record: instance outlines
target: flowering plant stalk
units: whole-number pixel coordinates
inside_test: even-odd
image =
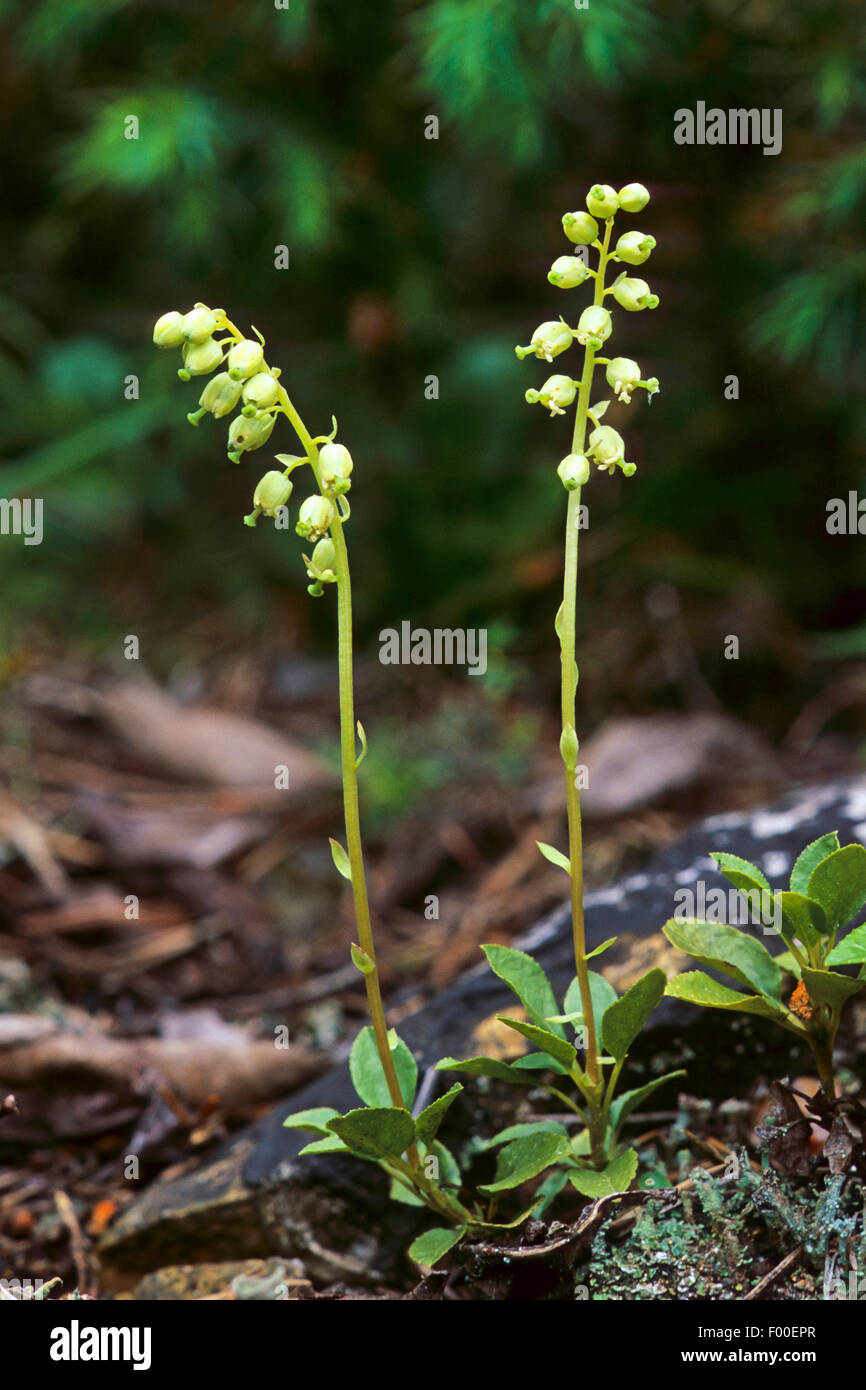
[[[656,245],[653,237],[637,231],[626,232],[611,246],[616,212],[640,213],[650,199],[645,187],[631,183],[618,192],[608,185],[593,185],[586,198],[587,211],[567,213],[562,220],[567,239],[582,252],[556,258],[547,277],[556,288],[569,289],[591,282],[594,296],[573,328],[562,318],[541,323],[528,346],[515,349],[520,358],[531,356],[550,363],[577,343],[585,349],[580,377],[552,374],[540,388],[526,391],[527,402],[543,404],[555,418],[576,402],[571,449],[556,470],[567,493],[563,600],[554,623],[561,648],[561,754],[564,767],[569,846],[567,855],[550,845],[539,843],[540,852],[569,875],[576,976],[560,1009],[543,970],[525,953],[496,945],[483,948],[493,969],[515,991],[529,1018],[525,1021],[502,1016],[501,1021],[524,1036],[538,1051],[509,1065],[492,1058],[445,1059],[442,1068],[537,1084],[544,1071],[559,1073],[555,1084],[541,1083],[544,1090],[578,1116],[583,1128],[574,1139],[563,1126],[546,1120],[513,1127],[502,1135],[496,1181],[489,1190],[514,1186],[549,1168],[556,1170],[543,1187],[547,1200],[568,1180],[585,1195],[598,1196],[626,1188],[636,1173],[637,1153],[620,1149],[619,1130],[633,1108],[678,1071],[618,1097],[616,1091],[630,1045],[664,994],[665,974],[652,969],[619,998],[607,979],[589,968],[589,960],[610,946],[615,938],[587,952],[583,902],[583,856],[575,711],[578,670],[575,658],[578,555],[582,487],[589,481],[593,462],[601,472],[635,474],[636,464],[626,461],[624,441],[616,429],[601,423],[610,400],[591,403],[595,370],[604,366],[607,384],[620,403],[628,404],[635,389],[645,389],[650,400],[660,387],[657,378],[644,379],[636,361],[598,355],[614,329],[607,298],[629,312],[655,308],[659,301],[646,282],[624,270],[607,286],[606,275],[611,264],[642,265]],[[564,1029],[574,1026],[584,1055],[582,1063]],[[577,1101],[560,1089],[562,1075],[571,1080],[580,1094]],[[598,253],[596,268],[589,266],[589,247]]]
[[[418,1067],[409,1049],[386,1024],[371,919],[360,825],[358,769],[367,751],[366,733],[354,713],[351,580],[344,528],[351,514],[348,499],[354,462],[346,446],[336,442],[337,423],[329,434],[312,437],[280,380],[280,370],[267,365],[262,335],[247,339],[223,311],[198,302],[186,315],[173,310],[156,321],[153,337],[157,347],[182,349],[181,380],[208,374],[197,409],[186,417],[196,427],[208,413],[218,419],[238,410],[228,429],[228,458],[235,462],[266,444],[280,415],[289,419],[304,453],[275,455],[279,468],[266,471],[255,488],[252,512],[243,519],[252,527],[264,516],[283,529],[288,526],[288,504],[293,491],[292,472],[307,465],[318,490],[301,504],[295,530],[314,545],[309,556],[304,555],[311,597],[320,597],[328,585],[336,585],[341,760],[346,846],[330,840],[335,867],[351,883],[358,936],[350,954],[365,983],[371,1023],[358,1034],[350,1055],[350,1075],[363,1106],[344,1115],[329,1107],[315,1107],[289,1117],[285,1124],[316,1136],[301,1153],[348,1152],[381,1166],[391,1179],[392,1198],[429,1209],[449,1224],[427,1232],[414,1242],[409,1252],[420,1265],[431,1266],[468,1232],[491,1232],[517,1225],[530,1213],[524,1212],[513,1222],[491,1221],[475,1199],[467,1206],[458,1196],[462,1178],[454,1157],[437,1138],[438,1127],[462,1087],[458,1083],[413,1116]]]

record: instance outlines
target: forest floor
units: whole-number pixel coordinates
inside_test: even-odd
[[[265,670],[242,654],[179,680],[172,689],[71,661],[40,667],[6,690],[0,718],[0,1086],[11,1094],[0,1110],[0,1279],[61,1280],[50,1296],[104,1297],[97,1241],[149,1181],[203,1160],[219,1142],[336,1060],[364,1016],[364,992],[346,951],[353,934],[350,902],[333,870],[326,838],[341,825],[331,667],[314,661],[276,662]],[[477,961],[482,941],[508,942],[561,900],[561,874],[537,854],[535,840],[559,841],[564,832],[556,729],[548,713],[507,694],[492,699],[469,683],[404,688],[385,700],[378,668],[360,667],[359,707],[372,742],[364,773],[370,880],[385,987],[429,996]],[[732,1099],[721,1128],[702,1113],[661,1115],[640,1138],[643,1166],[663,1186],[686,1184],[676,1210],[646,1205],[603,1221],[635,1235],[625,1246],[616,1237],[586,1266],[594,1297],[620,1297],[623,1281],[645,1283],[651,1297],[677,1297],[685,1251],[702,1296],[741,1297],[783,1260],[779,1230],[803,1245],[806,1219],[791,1191],[755,1206],[754,1110],[765,1098],[751,1096],[746,1111]],[[760,803],[796,771],[757,735],[712,712],[614,721],[582,750],[606,799],[588,797],[587,878],[595,886],[628,872],[702,814]],[[814,1276],[798,1261],[769,1281],[787,1297],[814,1297]],[[671,1127],[686,1123],[695,1172],[672,1172]],[[849,769],[850,750],[834,742],[812,759],[818,776]],[[443,1296],[435,1280],[419,1297],[461,1297],[459,1278]],[[735,1254],[745,1240],[752,1245],[748,1267]],[[291,1045],[274,1048],[281,1029]]]

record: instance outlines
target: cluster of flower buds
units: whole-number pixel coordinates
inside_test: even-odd
[[[228,457],[237,464],[243,454],[261,448],[271,436],[278,415],[292,408],[280,384],[280,369],[270,368],[264,358],[264,340],[255,329],[256,338],[244,338],[222,311],[198,302],[186,315],[173,310],[161,316],[153,328],[153,341],[158,348],[181,348],[182,364],[178,374],[183,380],[216,372],[202,389],[198,409],[186,417],[195,427],[207,413],[218,419],[238,411],[228,426]],[[345,495],[350,490],[353,462],[349,449],[335,441],[336,421],[332,434],[312,441],[318,455],[302,456],[276,455],[281,470],[271,469],[260,478],[253,495],[253,511],[243,519],[246,525],[255,526],[259,516],[278,518],[286,508],[294,488],[289,476],[296,467],[312,462],[320,492],[301,503],[296,528],[297,535],[316,543],[311,556],[304,556],[311,595],[320,596],[325,584],[337,582],[335,547],[329,533],[336,519],[347,520],[350,508]],[[567,347],[573,337],[564,324],[547,326],[567,333]]]
[[[177,375],[185,381],[194,376],[209,374],[224,366],[205,386],[199,399],[199,409],[186,417],[195,426],[206,413],[218,418],[231,414],[242,402],[240,414],[230,423],[228,457],[238,463],[241,455],[258,449],[266,443],[274,427],[279,394],[278,371],[271,372],[265,363],[263,340],[245,339],[232,330],[224,311],[198,302],[186,315],[174,310],[162,315],[154,326],[153,341],[158,348],[181,348],[182,364]]]
[[[589,279],[595,284],[594,302],[583,310],[574,328],[563,319],[545,321],[534,331],[529,345],[515,348],[518,358],[533,356],[549,363],[576,343],[585,348],[584,382],[562,374],[550,376],[540,389],[529,389],[524,396],[529,403],[540,403],[553,415],[563,415],[583,387],[587,395],[581,393],[575,446],[579,446],[586,421],[593,427],[582,452],[572,452],[560,462],[557,472],[566,490],[577,490],[589,479],[592,461],[602,471],[613,472],[618,466],[627,477],[636,472],[636,465],[625,460],[624,441],[616,430],[599,422],[609,402],[588,406],[592,374],[597,365],[606,367],[606,380],[618,402],[628,405],[636,388],[646,389],[649,400],[659,389],[658,378],[643,378],[638,362],[622,357],[610,359],[595,356],[613,333],[613,316],[603,302],[607,295],[629,313],[657,307],[659,300],[645,280],[624,271],[606,288],[603,279],[609,263],[623,262],[631,268],[645,264],[656,245],[654,237],[639,231],[624,232],[611,248],[612,221],[618,212],[640,213],[649,202],[649,191],[641,184],[632,182],[618,191],[609,185],[593,185],[586,196],[586,211],[567,212],[561,221],[568,241],[581,248],[591,247],[599,253],[598,269],[589,268],[587,251],[559,256],[548,271],[548,282],[560,289],[577,288]]]

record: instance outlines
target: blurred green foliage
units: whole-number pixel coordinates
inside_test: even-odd
[[[825,498],[866,486],[863,380],[866,350],[866,179],[864,30],[857,9],[840,0],[709,0],[606,1],[579,11],[571,0],[382,0],[377,6],[317,0],[275,4],[205,0],[1,0],[0,109],[5,167],[0,284],[0,491],[45,497],[46,539],[39,549],[0,537],[0,640],[13,650],[25,635],[109,645],[130,629],[169,644],[205,614],[229,610],[227,625],[289,641],[331,626],[326,602],[310,613],[296,538],[240,524],[269,449],[236,471],[225,460],[223,426],[184,422],[198,395],[149,344],[150,325],[160,312],[204,299],[259,327],[305,419],[322,430],[335,412],[356,460],[352,538],[361,636],[402,619],[509,626],[530,669],[550,654],[563,498],[553,469],[568,446],[560,424],[525,406],[522,393],[542,378],[512,354],[537,323],[583,300],[551,289],[544,272],[564,247],[558,220],[593,181],[647,181],[655,198],[641,221],[659,240],[650,271],[663,303],[654,315],[619,316],[617,345],[663,381],[651,414],[632,406],[629,441],[640,468],[633,483],[594,482],[582,621],[637,635],[598,650],[596,700],[664,698],[665,677],[635,677],[653,642],[642,617],[644,593],[659,579],[679,587],[692,640],[711,682],[730,700],[780,698],[780,672],[796,708],[801,671],[779,629],[840,631],[866,618],[860,544],[825,534]],[[696,104],[782,108],[785,147],[775,159],[752,147],[678,147],[673,140],[674,110]],[[740,664],[721,660],[721,637],[746,630]],[[290,270],[274,269],[274,246],[289,246]],[[123,399],[127,375],[140,378],[139,400]],[[728,375],[739,376],[740,400],[723,398]],[[429,375],[439,377],[439,400],[424,399]],[[439,139],[424,138],[428,115],[440,119]],[[124,138],[127,116],[139,118],[139,139]],[[287,427],[273,444],[292,449]]]

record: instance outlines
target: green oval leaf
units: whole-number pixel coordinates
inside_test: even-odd
[[[785,941],[798,940],[806,947],[814,947],[819,943],[821,935],[825,934],[827,930],[826,918],[821,905],[797,891],[783,891],[775,895],[775,900],[779,905],[781,920],[781,933]]]
[[[866,980],[853,979],[833,971],[820,970],[804,967],[802,974],[802,979],[811,1000],[820,1004],[825,1004],[835,1009],[840,1008],[852,997],[866,988]]]
[[[859,911],[866,900],[866,848],[858,844],[853,844],[835,851],[825,858],[815,867],[810,876],[807,891],[808,897],[818,902],[824,910],[829,930],[846,925]]]
[[[682,973],[669,981],[665,989],[666,996],[703,1006],[744,1012],[778,1020],[785,1017],[786,1011],[783,1005],[774,1003],[765,995],[745,995],[728,987],[700,971]]]
[[[564,1139],[568,1140],[568,1132],[560,1122],[551,1120],[535,1120],[511,1125],[493,1137],[480,1143],[477,1147],[477,1151],[481,1152],[499,1147],[516,1139],[525,1137],[533,1134],[546,1132],[560,1135]]]
[[[715,860],[719,871],[740,891],[758,890],[771,891],[769,882],[761,870],[749,861],[738,856],[724,852],[711,852],[711,857]]]
[[[601,1034],[604,1047],[618,1062],[624,1059],[632,1042],[660,1001],[664,994],[666,979],[665,972],[657,968],[650,971],[639,980],[606,1010],[601,1023]]]
[[[373,1028],[368,1025],[360,1031],[353,1044],[350,1055],[349,1066],[352,1081],[359,1098],[367,1105],[375,1107],[389,1107],[393,1102],[379,1055]],[[392,1030],[388,1036],[389,1043],[400,1089],[406,1109],[410,1109],[414,1100],[418,1071],[413,1054]]]
[[[594,1199],[627,1191],[637,1172],[638,1156],[635,1150],[627,1149],[602,1170],[598,1172],[586,1169],[580,1169],[569,1174],[569,1180],[576,1190],[586,1196]]]
[[[540,1027],[546,1027],[545,1019],[557,1013],[557,1003],[548,979],[541,967],[531,956],[513,948],[496,945],[486,945],[482,948],[492,969],[514,992],[523,1004],[531,1020]],[[559,1036],[565,1038],[564,1030],[560,1024],[551,1029]]]
[[[525,1037],[543,1052],[547,1053],[563,1066],[569,1069],[574,1066],[576,1059],[576,1050],[571,1044],[547,1029],[503,1015],[498,1015],[499,1021]]]
[[[834,966],[866,962],[866,923],[854,929],[836,945],[827,957],[827,964]]]
[[[408,1250],[409,1257],[420,1266],[427,1268],[433,1268],[438,1261],[463,1239],[466,1232],[466,1226],[445,1228],[432,1228],[414,1240]]]
[[[475,1076],[482,1076],[527,1086],[538,1086],[538,1078],[530,1072],[521,1072],[515,1067],[499,1060],[482,1056],[476,1056],[468,1059],[444,1058],[436,1064],[436,1071],[453,1071]]]
[[[284,1127],[313,1132],[322,1135],[328,1135],[327,1123],[333,1118],[338,1116],[339,1112],[332,1107],[314,1107],[290,1114],[283,1122]]]
[[[431,1144],[445,1115],[457,1096],[464,1089],[460,1083],[455,1083],[447,1092],[438,1098],[420,1112],[415,1121],[417,1140],[426,1145]]]
[[[838,832],[833,831],[817,839],[805,848],[798,857],[793,867],[790,878],[790,887],[793,892],[805,895],[812,872],[820,862],[840,847],[839,843]]]
[[[591,1001],[594,1018],[598,1021],[618,997],[615,989],[600,972],[589,971],[588,975]],[[583,1012],[579,979],[575,976],[568,988],[564,1001],[564,1012],[571,1018],[576,1028],[583,1025]]]
[[[670,919],[662,928],[663,933],[676,948],[690,955],[700,963],[730,976],[735,980],[775,999],[781,999],[781,973],[777,964],[761,942],[734,927],[716,923]]]
[[[364,1157],[378,1159],[399,1159],[413,1143],[415,1136],[415,1128],[411,1115],[405,1110],[394,1107],[367,1107],[350,1111],[329,1121],[328,1127],[352,1152]]]
[[[684,1069],[680,1069],[655,1078],[639,1087],[623,1093],[613,1101],[610,1111],[610,1124],[615,1136],[627,1117],[659,1088],[671,1080],[687,1075]]]
[[[571,1152],[568,1140],[556,1133],[542,1132],[516,1139],[503,1147],[497,1157],[496,1175],[493,1182],[481,1186],[481,1190],[490,1193],[511,1189],[536,1176],[547,1168],[561,1161],[570,1160]]]

